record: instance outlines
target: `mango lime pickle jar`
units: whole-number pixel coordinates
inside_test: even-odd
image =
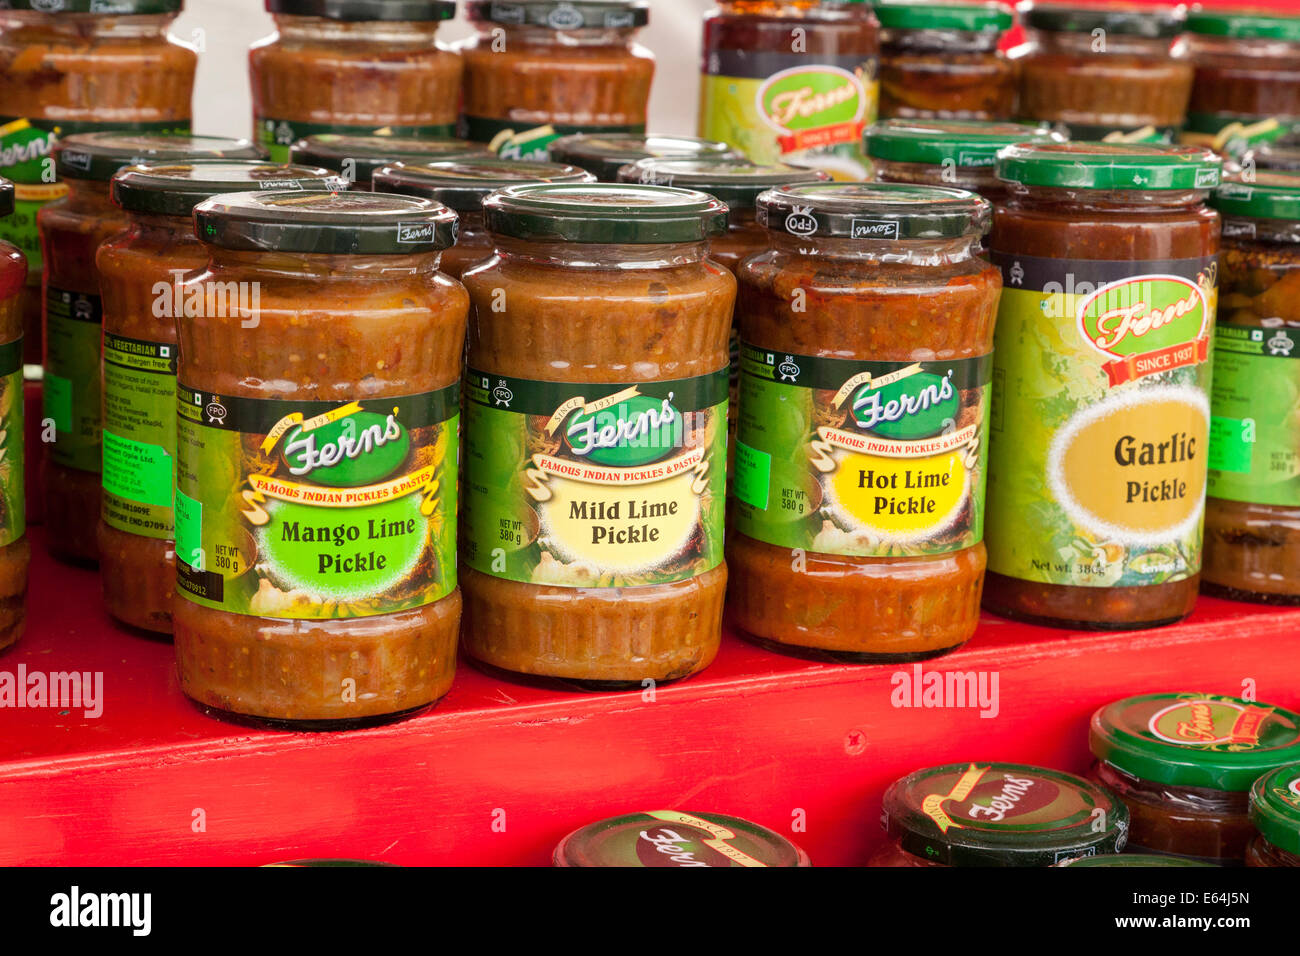
[[[1300,867],[1300,764],[1291,764],[1272,771],[1260,777],[1251,787],[1249,816],[1258,831],[1247,847],[1245,861],[1248,867]]]
[[[25,604],[30,556],[30,545],[25,534],[25,431],[23,373],[23,299],[28,267],[23,253],[12,243],[0,239],[0,651],[14,644],[22,635],[25,623]],[[0,178],[0,220],[13,214],[15,204],[15,186]]]
[[[36,221],[40,207],[66,194],[66,186],[50,179],[46,168],[59,137],[96,130],[189,132],[191,119],[191,100],[197,62],[196,52],[169,34],[169,28],[182,8],[182,0],[116,0],[110,5],[91,0],[67,0],[55,5],[43,0],[9,0],[0,11],[0,174],[16,185],[15,213],[0,222],[0,238],[17,246],[29,261],[28,282],[23,294],[25,362],[38,365],[41,361],[41,281],[43,262]]]
[[[1067,860],[1120,853],[1128,840],[1129,813],[1112,792],[1080,777],[1055,770],[1016,764],[996,763],[956,763],[919,770],[891,784],[883,797],[882,824],[890,841],[869,860],[867,866],[909,867],[962,866],[1005,867],[1049,867]]]
[[[1011,51],[1019,76],[1018,119],[1065,124],[1072,139],[1170,143],[1184,123],[1194,70],[1180,38],[1184,20],[1183,7],[1080,5],[1028,2],[1018,6],[1027,41]]]
[[[471,0],[465,9],[478,34],[459,47],[465,63],[464,99],[459,129],[464,137],[485,144],[504,159],[545,160],[548,143],[559,137],[580,133],[644,133],[655,63],[652,53],[635,41],[649,21],[649,3],[626,0],[579,0],[575,2]]]
[[[870,168],[861,152],[861,130],[876,119],[879,96],[878,74],[880,47],[879,25],[867,0],[722,0],[705,16],[698,134],[731,144],[752,161],[764,165],[784,163],[824,169],[838,180],[858,181],[868,178]]]
[[[924,3],[880,2],[873,9],[881,25],[880,90],[880,118],[1006,120],[1014,116],[1017,88],[1015,66],[999,48],[1000,39],[1013,23],[1012,9],[999,3]]]
[[[1129,847],[1134,852],[1168,854],[1226,865],[1240,865],[1255,831],[1249,816],[1249,792],[1260,775],[1300,759],[1300,716],[1280,707],[1218,695],[1191,693],[1154,693],[1122,699],[1100,708],[1091,719],[1089,745],[1096,760],[1088,777],[1113,790],[1127,807],[1131,821]]]
[[[550,161],[577,166],[590,172],[601,182],[611,183],[619,181],[619,173],[624,166],[645,158],[710,160],[743,158],[725,142],[682,136],[628,133],[624,134],[575,134],[552,141],[547,148]]]
[[[437,272],[438,254],[454,241],[455,213],[429,200],[380,194],[268,190],[215,196],[194,208],[196,231],[208,247],[210,263],[184,283],[206,297],[232,288],[249,297],[248,308],[188,310],[179,322],[177,477],[175,508],[177,594],[172,613],[181,689],[194,701],[223,715],[297,729],[343,729],[402,717],[441,699],[452,682],[461,605],[455,561],[459,384],[468,299],[462,286]]]
[[[741,339],[740,397],[729,531],[730,615],[750,639],[779,651],[863,663],[917,660],[945,653],[967,641],[976,627],[986,559],[982,538],[993,326],[1001,281],[997,270],[978,255],[991,216],[988,202],[964,190],[897,184],[822,183],[776,188],[758,197],[759,220],[769,230],[770,248],[740,264],[736,317]]]
[[[659,810],[624,814],[584,826],[566,836],[554,850],[553,865],[557,867],[640,867],[673,868],[729,867],[808,867],[812,865],[806,853],[788,839],[770,829],[743,819],[718,813]]]
[[[110,199],[110,182],[118,169],[136,162],[209,158],[258,158],[261,151],[248,141],[183,135],[103,132],[79,134],[62,139],[56,149],[56,173],[69,190],[67,196],[43,207],[37,217],[45,267],[43,282],[44,353],[43,417],[54,421],[55,439],[45,450],[44,482],[46,538],[50,553],[64,560],[87,563],[97,560],[97,529],[101,507],[101,350],[103,307],[96,253],[102,243],[128,227],[127,215]]]
[[[557,184],[514,185],[490,195],[482,204],[496,253],[462,275],[472,301],[466,378],[461,563],[465,608],[463,647],[472,659],[503,672],[561,680],[588,689],[635,687],[691,676],[711,663],[719,647],[727,570],[723,559],[729,334],[736,279],[706,255],[707,242],[725,230],[726,205],[700,192],[655,185]]]
[[[999,615],[1052,626],[1086,629],[1134,629],[1170,623],[1190,614],[1198,589],[1210,430],[1209,357],[1217,297],[1219,216],[1203,202],[1220,177],[1219,159],[1198,147],[1073,142],[1010,146],[998,154],[997,175],[1008,184],[1009,197],[997,208],[988,250],[1003,277],[993,361],[992,420],[989,447],[988,571],[983,606]]]
[[[463,67],[460,56],[436,42],[440,25],[455,15],[456,3],[447,0],[266,0],[266,9],[275,19],[276,33],[254,44],[249,54],[256,140],[279,162],[287,161],[289,147],[300,138],[321,133],[438,137],[455,133]]]
[[[591,174],[577,167],[558,164],[486,157],[479,159],[385,166],[372,177],[374,191],[419,196],[439,202],[455,211],[459,218],[459,230],[455,245],[444,251],[440,261],[440,271],[458,280],[467,268],[491,255],[493,244],[483,222],[483,200],[496,189],[525,182],[595,182]]]
[[[205,266],[209,253],[194,233],[192,207],[214,195],[258,189],[338,190],[344,187],[334,173],[319,168],[276,165],[257,160],[199,160],[126,166],[112,178],[111,199],[128,217],[127,229],[102,244],[96,256],[102,299],[103,359],[103,496],[97,540],[105,608],[119,621],[146,630],[170,634],[175,580],[173,514],[176,450],[177,319],[189,304],[196,309],[198,300],[184,294],[183,279]],[[252,305],[236,293],[224,301],[231,310]]]
[[[294,143],[289,150],[290,161],[296,164],[323,167],[339,174],[353,190],[372,191],[372,178],[378,170],[397,163],[413,164],[448,161],[489,159],[492,155],[481,145],[452,137],[400,137],[384,135],[368,136],[324,133],[307,137]]]

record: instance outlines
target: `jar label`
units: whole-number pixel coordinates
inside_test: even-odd
[[[265,117],[259,115],[254,118],[255,137],[258,145],[266,150],[272,162],[285,163],[290,161],[290,147],[300,139],[317,134],[331,134],[361,136],[385,135],[396,137],[412,137],[443,138],[455,136],[455,123],[406,126],[388,125],[367,125],[323,124]]]
[[[991,356],[944,361],[878,362],[817,358],[742,345],[738,439],[735,450],[733,528],[750,537],[781,547],[852,556],[920,556],[967,549],[982,540],[985,473],[984,434],[988,421]]]
[[[25,430],[22,338],[0,345],[0,547],[6,546],[22,538],[25,532]]]
[[[120,531],[158,539],[171,539],[173,526],[173,491],[175,482],[177,345],[122,337],[106,331],[103,336],[104,379],[103,416],[102,517],[106,524]]]
[[[1076,141],[1098,141],[1122,143],[1157,144],[1173,144],[1178,136],[1178,126],[1158,126],[1149,124],[1144,126],[1117,128],[1113,126],[1071,123],[1061,123],[1068,133],[1070,139]]]
[[[1199,572],[1208,456],[1210,340],[1217,298],[1215,257],[1154,261],[1061,260],[993,253],[1005,276],[995,338],[990,456],[988,570],[1024,580],[1071,586],[1120,587],[1151,585],[1184,579]]]
[[[1251,148],[1266,144],[1300,132],[1300,117],[1288,117],[1246,116],[1237,114],[1190,112],[1178,140],[1182,143],[1208,147],[1224,155],[1239,156]]]
[[[1058,830],[1083,824],[1093,817],[1096,803],[1088,789],[1036,772],[1030,767],[1005,769],[972,764],[958,774],[956,769],[926,779],[927,793],[917,794],[921,811],[932,820],[941,833],[963,829],[990,830],[1005,833],[1028,833]]]
[[[811,57],[807,54],[741,50],[707,50],[702,84],[699,128],[701,137],[727,142],[757,164],[788,163],[822,169],[841,181],[868,179],[871,165],[862,148],[862,129],[876,120],[879,94],[876,58],[838,55]]]
[[[335,619],[380,615],[425,606],[449,594],[456,586],[457,385],[418,395],[337,402],[248,399],[202,392],[177,384],[177,480],[175,510],[178,593],[199,605],[234,613],[274,618]]]
[[[60,289],[50,285],[45,292],[45,368],[42,393],[44,417],[54,422],[56,439],[49,447],[50,460],[61,466],[94,473],[99,472],[102,464],[101,439],[101,386],[100,365],[102,305],[100,296]]]
[[[495,577],[533,584],[587,588],[654,585],[690,579],[719,566],[723,560],[728,368],[711,374],[682,380],[611,384],[545,382],[505,377],[474,369],[467,372],[463,559],[468,566]]]
[[[1264,746],[1290,745],[1296,741],[1295,727],[1287,727],[1284,720],[1273,719],[1274,707],[1226,698],[1206,697],[1180,700],[1158,709],[1147,718],[1145,727],[1138,726],[1154,738],[1165,743],[1207,750],[1235,752],[1254,750]],[[1141,709],[1151,707],[1144,702],[1133,708],[1132,716],[1140,718]]]
[[[559,138],[574,134],[639,134],[645,132],[645,124],[612,126],[559,124],[547,124],[531,127],[513,121],[467,115],[460,118],[459,136],[472,142],[485,143],[490,150],[504,159],[545,162],[549,159],[549,145]]]

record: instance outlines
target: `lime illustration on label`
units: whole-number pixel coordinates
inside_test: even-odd
[[[1005,278],[995,342],[990,461],[988,549],[990,571],[1026,580],[1069,586],[1140,586],[1182,579],[1199,572],[1209,444],[1209,356],[1217,293],[1214,258],[1151,262],[1067,261],[995,254]]]
[[[510,580],[567,587],[609,587],[651,585],[689,579],[717,567],[722,562],[728,369],[690,379],[629,384],[559,383],[507,378],[471,368],[467,375],[463,561],[478,571]]]
[[[638,134],[646,132],[644,124],[636,125],[606,126],[560,124],[546,124],[535,126],[514,121],[466,115],[460,119],[459,136],[470,141],[487,144],[487,148],[504,159],[544,162],[548,160],[550,144],[560,138],[575,134]]]
[[[458,385],[419,395],[346,402],[301,402],[239,398],[194,390],[177,385],[178,443],[175,516],[179,595],[207,607],[268,618],[337,619],[377,615],[423,606],[444,597],[456,587],[455,559]]]
[[[21,539],[25,532],[25,480],[24,391],[22,363],[22,339],[0,345],[0,548]]]
[[[357,136],[380,136],[437,138],[452,137],[456,130],[455,124],[444,124],[409,126],[368,126],[314,123],[265,117],[259,115],[254,117],[255,140],[267,153],[272,162],[287,163],[290,158],[290,147],[300,139],[319,134],[333,134]]]
[[[937,554],[968,548],[982,539],[985,476],[983,438],[988,416],[990,357],[909,363],[822,359],[742,345],[740,414],[734,468],[734,529],[769,544],[831,554],[870,556]]]
[[[98,295],[75,292],[48,286],[45,292],[46,323],[46,358],[43,389],[44,416],[55,423],[55,440],[49,448],[50,460],[61,466],[96,474],[102,465],[101,436],[101,385],[100,366],[102,303]]]
[[[102,516],[106,524],[120,531],[160,539],[171,539],[173,524],[173,493],[175,480],[176,390],[177,349],[175,345],[127,338],[105,331],[103,339],[104,361],[103,425]]]

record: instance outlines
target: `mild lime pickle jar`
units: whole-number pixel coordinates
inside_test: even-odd
[[[488,159],[491,155],[481,145],[450,137],[401,137],[384,135],[366,136],[324,133],[307,137],[294,143],[289,149],[290,161],[296,164],[324,167],[336,172],[356,190],[371,191],[373,174],[381,168],[400,162],[411,164],[446,161]]]
[[[553,864],[558,867],[639,867],[672,868],[730,867],[809,867],[811,863],[806,853],[788,839],[765,827],[736,817],[715,813],[658,810],[625,814],[584,826],[566,836],[554,851]]]
[[[23,317],[22,298],[27,275],[27,263],[21,251],[11,243],[0,239],[0,651],[14,644],[24,632],[30,545],[26,536],[25,481],[25,431],[23,369]],[[15,187],[6,180],[0,179],[0,219],[13,213],[15,203]]]
[[[1097,143],[1052,143],[1006,147],[998,156],[998,176],[1008,184],[1008,197],[997,208],[988,248],[1004,279],[994,351],[987,538],[990,565],[983,606],[1001,615],[1054,626],[1089,629],[1131,629],[1170,623],[1190,614],[1198,589],[1210,425],[1208,361],[1215,314],[1220,220],[1203,202],[1220,177],[1219,158],[1198,147]]]
[[[1300,764],[1292,764],[1277,769],[1260,777],[1251,788],[1249,815],[1258,832],[1248,845],[1245,861],[1248,867],[1300,867]]]
[[[751,638],[774,649],[859,663],[913,660],[944,654],[968,640],[976,627],[986,559],[982,540],[992,338],[1001,279],[996,269],[977,255],[991,215],[988,202],[964,190],[896,184],[821,183],[775,188],[758,198],[759,218],[769,231],[770,248],[740,264],[737,318],[741,341],[740,398],[727,556],[732,577],[728,603],[731,619]]]
[[[1154,693],[1122,699],[1098,709],[1091,719],[1089,744],[1096,761],[1088,776],[1114,791],[1128,808],[1131,821],[1129,848],[1136,852],[1168,854],[1226,865],[1240,865],[1255,831],[1248,814],[1250,788],[1262,774],[1300,759],[1300,716],[1282,708],[1225,696],[1194,693]]]
[[[179,324],[177,475],[175,510],[177,596],[172,609],[180,688],[194,701],[221,714],[296,729],[344,729],[404,717],[439,700],[453,681],[461,604],[455,561],[459,384],[468,301],[463,286],[437,272],[438,255],[454,238],[455,213],[425,199],[379,194],[266,190],[217,196],[195,207],[195,229],[210,251],[208,266],[185,280],[185,295],[202,296],[203,308],[187,309]],[[239,308],[208,306],[209,298],[234,289],[241,297]]]

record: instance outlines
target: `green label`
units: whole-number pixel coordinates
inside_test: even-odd
[[[46,321],[46,357],[44,387],[44,415],[54,421],[56,434],[49,451],[51,460],[62,466],[93,473],[101,470],[101,387],[100,364],[102,308],[100,296],[62,290],[49,285],[45,293]]]
[[[1185,578],[1199,571],[1210,425],[1208,396],[1210,336],[1218,294],[1214,258],[1149,261],[1063,260],[993,254],[1005,277],[995,338],[990,463],[988,543],[990,571],[1024,580],[1071,586],[1120,587],[1157,584]]]
[[[433,138],[454,136],[455,124],[438,124],[423,126],[366,126],[335,124],[325,124],[268,118],[257,116],[254,121],[257,143],[266,150],[273,163],[289,163],[290,147],[300,139],[317,134],[333,134],[363,136],[386,135],[397,137],[422,137]]]
[[[103,343],[104,354],[102,516],[108,525],[124,532],[164,539],[172,537],[176,420],[176,345],[131,339],[104,332]]]
[[[178,383],[175,399],[177,414],[177,481],[175,511],[178,593],[197,604],[234,613],[276,618],[337,619],[385,614],[427,605],[449,594],[456,586],[457,385],[420,395],[339,403],[246,399],[195,391]]]
[[[728,368],[713,374],[689,379],[628,384],[572,384],[508,378],[472,369],[467,372],[463,560],[474,569],[508,580],[556,586],[607,587],[650,585],[690,579],[718,566],[722,562],[726,464]]]
[[[527,127],[512,121],[466,115],[461,117],[459,132],[462,138],[475,142],[484,143],[502,158],[543,162],[549,159],[548,149],[551,143],[564,136],[583,133],[594,134],[645,133],[645,124],[614,126],[555,124]]]
[[[22,339],[0,345],[0,548],[21,539],[25,532],[25,440],[24,389],[22,365]]]
[[[1147,125],[1139,127],[1119,127],[1100,125],[1068,123],[1062,125],[1066,128],[1072,140],[1149,144],[1172,144],[1178,136],[1178,128],[1174,126],[1161,126]]]
[[[984,434],[988,419],[990,357],[934,362],[877,362],[828,359],[765,350],[742,345],[740,413],[736,456],[733,527],[743,534],[781,547],[855,556],[919,555],[949,552],[974,546],[982,537],[984,505]]]
[[[1282,328],[1266,329],[1220,322],[1215,331],[1214,375],[1211,396],[1212,419],[1208,491],[1210,497],[1258,504],[1300,506],[1300,364],[1300,332]]]
[[[1234,114],[1221,114],[1190,112],[1178,140],[1185,144],[1205,146],[1227,156],[1238,157],[1251,148],[1278,140],[1300,131],[1300,118],[1290,117],[1246,116]]]

